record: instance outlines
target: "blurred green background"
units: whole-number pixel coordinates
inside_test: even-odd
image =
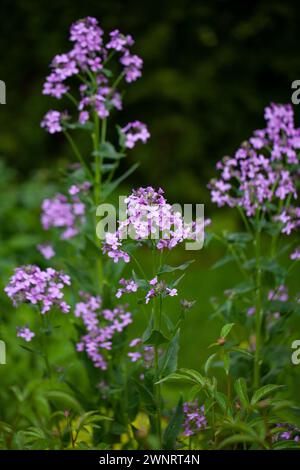
[[[62,136],[50,136],[40,128],[41,118],[49,108],[55,108],[56,100],[40,95],[52,56],[68,50],[68,30],[71,23],[84,16],[96,16],[105,30],[119,29],[134,36],[136,42],[134,50],[144,59],[143,77],[128,87],[124,99],[124,110],[111,120],[123,124],[136,118],[148,124],[151,134],[149,144],[137,146],[121,168],[136,161],[142,162],[139,168],[129,179],[128,188],[138,185],[163,186],[170,201],[206,203],[206,213],[213,217],[215,227],[238,228],[234,213],[227,210],[218,210],[210,204],[207,183],[214,173],[215,163],[224,155],[232,153],[253,129],[263,127],[263,109],[270,102],[290,102],[291,82],[300,78],[298,1],[261,1],[241,2],[221,0],[209,1],[168,0],[154,1],[91,0],[79,1],[55,0],[48,2],[2,0],[0,8],[0,79],[7,83],[7,104],[0,106],[0,286],[2,290],[15,266],[24,263],[43,263],[34,246],[43,238],[39,220],[40,204],[44,197],[53,194],[58,185],[58,169],[73,158]],[[197,260],[181,285],[184,298],[198,300],[184,327],[180,363],[186,367],[199,368],[209,353],[206,348],[216,337],[221,323],[210,321],[210,297],[219,295],[237,281],[238,273],[230,266],[213,272],[209,268],[223,252],[216,246],[196,253]],[[15,327],[28,317],[26,308],[14,311],[5,296],[1,295],[1,311],[0,336],[8,345],[8,362],[18,365],[17,376],[14,368],[1,366],[2,401],[10,403],[12,384],[21,384],[28,381],[28,371],[33,365],[15,340]],[[77,365],[73,363],[73,346],[65,341],[68,318],[63,318],[64,325],[57,337],[63,347],[54,349],[58,365],[68,362],[76,380]],[[141,333],[141,325],[138,321],[131,334]],[[177,262],[187,255],[179,252]],[[171,315],[175,304],[170,302],[169,310]]]
[[[48,73],[48,66],[53,56],[69,49],[68,32],[71,23],[84,16],[96,16],[106,31],[118,28],[125,33],[131,33],[136,41],[134,50],[144,58],[144,73],[142,78],[127,88],[123,112],[117,115],[117,121],[122,124],[136,118],[148,123],[152,136],[147,146],[137,146],[130,160],[140,159],[143,163],[138,171],[131,179],[131,184],[163,184],[172,199],[209,202],[205,185],[213,173],[214,163],[222,156],[231,153],[243,139],[247,138],[252,130],[263,125],[263,109],[270,101],[290,102],[291,82],[300,77],[298,19],[299,1],[264,0],[247,2],[223,0],[202,1],[176,0],[147,1],[127,0],[54,0],[48,2],[29,0],[1,0],[0,78],[7,83],[7,105],[0,108],[0,155],[23,176],[28,175],[33,169],[52,168],[57,161],[66,158],[69,152],[63,138],[57,135],[53,138],[40,129],[39,124],[43,115],[48,109],[56,106],[56,99],[41,97],[42,82]]]

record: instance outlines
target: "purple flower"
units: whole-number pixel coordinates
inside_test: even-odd
[[[31,331],[28,327],[18,327],[17,330],[17,337],[19,337],[23,338],[26,342],[30,342],[35,335],[35,333]]]
[[[138,79],[142,75],[141,70],[143,65],[143,61],[140,57],[136,55],[133,55],[127,50],[126,49],[124,55],[120,58],[120,62],[124,67],[125,80],[129,83],[130,83]]]
[[[63,289],[65,285],[70,285],[71,281],[69,276],[52,268],[48,268],[43,272],[38,266],[30,265],[16,268],[14,274],[11,278],[9,283],[4,289],[6,293],[12,300],[15,307],[23,303],[29,303],[40,306],[42,315],[51,309],[56,306],[64,313],[69,310],[69,306],[63,301]]]
[[[253,136],[237,150],[233,157],[225,157],[217,165],[217,169],[220,173],[218,178],[210,181],[211,199],[220,207],[226,205],[230,207],[239,207],[246,211],[247,217],[253,217],[258,209],[269,214],[274,220],[283,224],[282,232],[288,234],[300,225],[300,214],[298,209],[291,206],[288,210],[284,209],[281,214],[277,215],[274,209],[279,201],[283,202],[298,198],[296,189],[298,177],[298,172],[290,165],[296,165],[298,161],[296,152],[299,148],[300,142],[300,128],[294,128],[294,122],[293,111],[290,105],[277,105],[273,104],[265,109],[266,128],[255,131]]]
[[[70,29],[70,40],[73,46],[68,52],[56,55],[51,62],[50,67],[51,71],[47,77],[43,87],[43,94],[52,96],[57,99],[61,99],[66,94],[72,99],[72,91],[66,81],[72,77],[79,75],[86,78],[84,82],[79,84],[80,98],[78,107],[79,115],[78,120],[80,124],[84,124],[89,120],[90,114],[96,111],[101,120],[108,117],[112,108],[122,109],[121,95],[115,90],[103,69],[112,56],[109,52],[113,50],[121,54],[118,61],[121,65],[120,77],[124,76],[128,83],[132,82],[141,76],[143,60],[128,50],[135,43],[130,35],[123,35],[117,30],[110,31],[110,38],[106,45],[103,44],[103,31],[100,27],[96,18],[86,17],[75,22]],[[52,133],[58,132],[62,130],[60,114],[49,115],[42,122],[42,126]],[[95,90],[95,84],[100,86]]]
[[[64,115],[60,112],[55,110],[51,110],[46,113],[46,114],[41,122],[41,127],[44,128],[51,134],[55,133],[60,132],[63,130],[61,123],[63,116]]]
[[[125,46],[131,46],[135,43],[134,42],[133,38],[129,35],[124,35],[120,33],[118,29],[115,30],[111,32],[110,33],[110,41],[106,44],[106,48],[109,49],[113,49],[119,52],[120,51],[124,51]]]
[[[55,252],[52,245],[50,244],[39,244],[37,247],[38,251],[43,255],[46,260],[48,260],[55,256]]]
[[[300,260],[300,248],[298,248],[290,255],[290,259],[293,260]]]
[[[275,429],[278,428],[278,433],[274,434],[273,435],[273,440],[274,442],[279,441],[290,440],[294,440],[295,442],[299,442],[300,436],[300,429],[296,426],[290,423],[280,423],[276,424]]]
[[[149,281],[149,284],[152,286],[156,285],[158,281],[157,276],[156,275],[154,278]]]
[[[176,288],[169,288],[164,281],[157,281],[156,277],[149,282],[150,288],[145,298],[145,303],[148,304],[151,299],[158,296],[164,296],[162,297],[168,296],[172,297],[177,296],[178,293]],[[156,281],[153,285],[153,280],[154,282],[156,279]]]
[[[193,402],[185,402],[183,405],[184,416],[185,416],[183,427],[184,429],[183,434],[187,437],[196,435],[200,431],[207,429],[207,422],[205,416],[204,410],[204,406],[199,407],[199,405],[197,401]]]
[[[247,315],[250,317],[255,315],[256,310],[255,307],[250,307],[247,311]]]
[[[274,301],[287,302],[289,298],[287,287],[284,285],[279,285],[274,291],[272,290],[269,291],[268,296],[268,300],[270,301]]]
[[[129,351],[128,354],[129,359],[130,358],[131,362],[137,362],[140,360],[143,367],[143,368],[148,369],[152,367],[153,366],[154,354],[154,348],[151,346],[144,346],[141,338],[136,338],[130,342],[129,347],[132,348],[136,348],[136,351]]]
[[[128,236],[138,242],[140,242],[151,239],[158,250],[172,249],[180,243],[186,240],[194,240],[197,236],[197,227],[195,231],[195,223],[188,224],[184,221],[183,217],[179,212],[175,212],[172,207],[165,199],[161,188],[157,190],[151,187],[147,187],[132,191],[131,195],[124,200],[127,205],[126,213],[127,219],[118,222],[118,228],[116,232],[106,234],[105,242],[103,245],[103,251],[117,263],[122,258],[125,262],[129,262],[130,257],[123,249],[123,242]]]
[[[133,148],[136,144],[136,142],[140,140],[144,143],[149,139],[150,135],[150,134],[145,124],[144,124],[139,121],[135,121],[128,124],[120,130],[123,137],[125,140],[125,147],[129,148]]]
[[[137,292],[138,288],[138,284],[132,279],[125,280],[123,277],[119,282],[119,283],[122,287],[117,290],[116,297],[119,298],[124,294],[127,293],[132,293]]]
[[[78,186],[74,185],[70,187],[69,192],[70,198],[69,199],[65,196],[61,194],[57,194],[51,199],[45,199],[42,204],[42,209],[41,222],[44,230],[48,230],[51,228],[62,228],[61,239],[65,240],[76,236],[79,232],[81,227],[85,222],[85,204],[80,199],[78,195],[83,191],[87,191],[90,186],[90,182],[85,182]]]
[[[136,362],[140,359],[142,358],[142,354],[138,352],[130,352],[129,351],[128,356],[131,360],[132,362]]]
[[[83,335],[77,345],[77,351],[81,352],[85,351],[87,355],[92,361],[95,367],[103,370],[107,370],[108,361],[109,357],[106,351],[110,351],[113,346],[113,341],[116,335],[120,333],[132,322],[131,313],[126,311],[124,307],[120,305],[112,309],[102,309],[102,299],[91,295],[87,293],[81,292],[82,301],[76,304],[74,313],[76,317],[81,317],[88,334]]]

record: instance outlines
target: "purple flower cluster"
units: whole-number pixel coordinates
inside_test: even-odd
[[[292,232],[300,227],[300,208],[291,206],[284,209],[281,213],[281,214],[274,216],[274,220],[280,222],[282,225],[282,233],[284,233],[289,236]]]
[[[60,238],[64,240],[71,238],[78,234],[82,225],[85,221],[85,204],[79,199],[79,193],[89,190],[90,184],[88,181],[79,186],[73,185],[69,190],[69,198],[61,194],[57,194],[51,199],[45,199],[42,204],[42,209],[41,222],[44,230],[48,230],[51,228],[58,228],[63,229]]]
[[[204,406],[199,407],[197,400],[193,402],[185,402],[183,405],[184,417],[185,417],[183,426],[184,430],[183,432],[184,436],[188,437],[196,435],[200,431],[206,429],[207,423],[204,412]]]
[[[124,294],[127,293],[132,293],[137,292],[138,288],[138,284],[132,279],[126,280],[123,278],[122,277],[119,281],[119,283],[122,287],[117,290],[116,297],[119,298]]]
[[[136,145],[137,141],[141,141],[144,143],[146,143],[150,136],[150,134],[148,130],[146,125],[139,121],[135,121],[130,123],[129,123],[124,127],[121,129],[121,133],[122,137],[124,140],[124,146],[131,149]]]
[[[288,291],[286,286],[282,284],[283,285],[279,285],[275,290],[270,290],[268,294],[268,300],[270,301],[274,301],[287,302],[289,298]]]
[[[278,423],[277,425],[276,423],[276,428],[281,428],[277,430],[279,431],[273,437],[273,441],[295,440],[293,441],[298,442],[300,441],[300,429],[296,426],[292,424],[288,423]]]
[[[146,296],[145,303],[148,304],[151,299],[155,297],[162,296],[168,296],[172,297],[177,296],[177,292],[178,293],[176,288],[169,288],[164,281],[158,281],[157,276],[149,281],[150,287],[149,291],[148,291]]]
[[[123,241],[127,236],[136,241],[152,240],[158,250],[168,249],[170,250],[180,243],[186,240],[192,240],[196,238],[198,231],[202,229],[199,224],[186,224],[181,212],[176,212],[163,196],[164,192],[160,187],[157,191],[151,187],[147,187],[133,190],[132,194],[124,200],[127,205],[125,220],[118,221],[118,230],[114,233],[107,232],[105,242],[103,245],[103,252],[108,254],[116,263],[122,258],[126,263],[130,261],[130,256],[122,248]]]
[[[51,134],[57,133],[62,131],[63,129],[63,121],[67,118],[67,114],[66,113],[62,113],[56,110],[49,110],[46,114],[41,122],[41,127],[44,128]]]
[[[54,307],[58,307],[63,313],[69,313],[70,307],[63,299],[63,288],[71,283],[69,276],[52,268],[48,268],[44,271],[37,266],[32,265],[28,265],[16,268],[14,274],[11,278],[9,283],[4,289],[6,293],[12,300],[15,307],[22,303],[28,303],[39,306],[42,314],[44,314]]]
[[[168,296],[173,297],[177,295],[177,288],[168,287],[164,281],[159,281],[157,276],[148,282],[148,291],[145,298],[145,303],[148,304],[151,299],[155,297],[160,297],[158,296],[164,297]],[[116,297],[119,298],[123,295],[127,293],[133,293],[137,292],[140,286],[137,282],[132,279],[125,280],[127,279],[122,278],[119,282],[122,287],[117,290]]]
[[[216,165],[220,175],[219,179],[214,179],[210,183],[212,201],[219,206],[239,207],[243,208],[248,216],[252,217],[258,209],[272,212],[271,203],[278,201],[286,202],[297,198],[296,182],[299,175],[294,166],[298,164],[297,151],[300,147],[300,127],[295,129],[293,111],[290,105],[280,105],[272,104],[265,109],[266,128],[255,131],[253,136],[238,149],[233,157],[226,157]],[[300,214],[284,216],[285,210],[279,216],[287,234],[295,227],[291,225],[293,219],[300,219]]]
[[[131,351],[128,352],[128,357],[130,358],[131,362],[136,362],[141,361],[143,365],[143,368],[148,369],[153,366],[154,356],[154,350],[153,346],[150,346],[144,345],[141,338],[135,338],[130,342],[129,346],[131,350]]]
[[[36,334],[32,331],[26,326],[27,327],[18,327],[17,330],[17,337],[23,338],[26,342],[30,342],[35,335]]]
[[[102,301],[100,297],[93,296],[87,293],[81,292],[82,301],[76,304],[75,309],[75,317],[81,317],[88,334],[83,335],[77,345],[77,351],[81,352],[85,351],[87,355],[92,361],[95,367],[103,370],[107,370],[108,353],[112,348],[115,335],[122,332],[132,321],[131,313],[126,311],[125,307],[120,305],[112,309],[102,309]]]
[[[120,94],[116,92],[114,84],[110,86],[107,76],[106,65],[113,55],[119,54],[119,63],[121,67],[121,76],[125,77],[126,82],[131,83],[140,77],[143,63],[141,58],[129,51],[134,42],[133,38],[129,35],[124,35],[117,30],[112,31],[106,44],[103,39],[104,31],[100,28],[96,18],[87,17],[76,22],[70,28],[70,41],[74,44],[69,52],[57,55],[53,59],[50,66],[52,71],[46,79],[43,90],[43,94],[52,96],[59,99],[70,91],[70,87],[66,82],[69,78],[80,74],[84,79],[84,83],[80,85],[81,98],[78,105],[79,121],[82,125],[89,120],[91,112],[95,110],[101,119],[106,118],[113,107],[121,109],[122,105]],[[45,117],[41,124],[51,133],[62,131],[61,118],[61,113],[51,110]]]

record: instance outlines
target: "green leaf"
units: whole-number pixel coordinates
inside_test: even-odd
[[[230,357],[228,353],[226,352],[224,352],[222,356],[223,361],[224,365],[224,370],[225,368],[226,375],[229,375],[230,365]]]
[[[291,449],[300,449],[300,443],[292,440],[285,440],[283,441],[279,441],[273,444],[272,449],[276,450]]]
[[[244,378],[240,378],[236,381],[235,385],[235,389],[239,399],[242,405],[246,408],[248,408],[249,404],[249,398],[247,390],[247,386],[246,382]]]
[[[254,405],[256,404],[265,397],[283,387],[281,385],[277,385],[269,384],[262,387],[255,392],[251,400],[251,404]]]
[[[214,270],[227,264],[235,260],[234,256],[230,254],[227,254],[227,255],[223,257],[215,263],[213,264],[212,269]]]
[[[104,185],[102,193],[102,199],[105,200],[120,184],[138,168],[140,164],[138,163],[137,163],[133,165],[125,172],[118,178],[112,182]]]
[[[217,448],[218,449],[223,449],[223,448],[233,444],[242,443],[253,443],[259,441],[256,438],[247,434],[237,434],[232,436],[231,436],[222,441]]]
[[[245,244],[253,240],[253,236],[251,234],[244,232],[238,232],[234,233],[231,233],[225,234],[224,238],[228,241],[228,242],[233,243]]]
[[[20,347],[28,352],[39,355],[43,355],[44,354],[40,351],[29,347],[24,345],[20,345]]]
[[[251,281],[247,282],[248,281],[240,283],[233,288],[232,291],[233,292],[237,294],[244,294],[253,291],[255,288],[254,284]]]
[[[158,346],[165,343],[168,343],[170,340],[166,337],[159,331],[154,329],[155,330],[152,330],[150,335],[145,341],[144,339],[144,344],[156,346]]]
[[[45,393],[45,397],[50,401],[59,409],[70,409],[81,412],[82,408],[80,404],[74,397],[67,393],[63,391],[57,390],[53,390]]]
[[[174,372],[177,368],[179,346],[180,330],[178,330],[176,334],[174,336],[169,344],[167,349],[165,353],[161,359],[159,365],[159,376],[162,378]]]
[[[159,271],[158,273],[159,275],[165,273],[171,273],[175,271],[180,270],[182,271],[188,268],[195,260],[190,260],[178,266],[163,265]]]
[[[237,347],[232,347],[230,350],[230,351],[238,353],[245,356],[249,359],[253,360],[253,354],[246,349]]]
[[[154,328],[154,314],[152,313],[148,324],[142,336],[143,343],[149,339]]]
[[[103,142],[105,143],[101,143],[99,148],[99,152],[96,152],[98,154],[102,157],[105,158],[116,160],[118,160],[125,157],[125,154],[117,152],[114,146],[109,142]],[[96,153],[94,152],[93,152],[94,155]]]
[[[94,411],[90,411],[83,414],[80,418],[77,427],[77,431],[79,432],[84,426],[93,424],[97,422],[105,420],[108,421],[112,421],[112,418],[102,415],[96,410]]]
[[[221,408],[223,412],[227,412],[229,409],[229,405],[228,400],[225,394],[221,392],[215,392],[214,396],[217,402]]]
[[[198,372],[192,369],[180,369],[176,372],[171,374],[157,382],[157,383],[161,383],[167,381],[186,381],[193,384],[198,384],[204,387],[207,383],[206,379]]]
[[[181,430],[182,424],[184,418],[183,407],[183,399],[184,398],[180,397],[175,412],[170,420],[164,433],[163,440],[163,450],[173,450],[175,447],[176,439]]]
[[[235,324],[234,323],[230,323],[225,325],[224,325],[221,330],[220,337],[224,339],[225,338],[226,338]]]
[[[205,374],[208,374],[209,371],[212,366],[212,365],[214,361],[218,356],[217,352],[216,354],[215,352],[214,354],[210,355],[206,361],[204,368],[205,372]]]
[[[78,122],[74,123],[69,123],[65,122],[65,124],[66,128],[74,130],[75,129],[80,129],[89,131],[89,132],[93,130],[94,128],[94,124],[90,122],[86,122],[85,124],[82,124]]]

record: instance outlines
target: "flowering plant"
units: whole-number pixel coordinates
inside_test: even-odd
[[[44,374],[34,388],[26,391],[35,404],[22,418],[22,437],[25,448],[168,449],[265,449],[299,447],[299,427],[293,413],[295,406],[286,400],[282,387],[287,364],[294,317],[300,313],[299,294],[290,290],[290,278],[300,258],[300,250],[293,238],[300,224],[300,210],[298,206],[300,129],[295,127],[292,107],[271,104],[265,111],[266,127],[257,131],[230,157],[226,157],[217,164],[218,177],[209,183],[212,202],[238,211],[240,228],[237,232],[208,230],[204,246],[220,243],[226,253],[215,263],[213,270],[234,262],[243,281],[227,287],[223,298],[212,298],[214,325],[221,323],[219,335],[209,347],[214,350],[197,370],[180,367],[181,331],[195,304],[194,300],[181,299],[182,280],[194,260],[187,256],[182,264],[174,263],[169,259],[187,243],[201,242],[204,228],[211,223],[202,219],[187,222],[178,208],[168,202],[163,189],[150,186],[133,189],[125,199],[126,211],[119,213],[112,230],[106,230],[104,239],[98,236],[102,231],[99,209],[117,190],[119,186],[136,168],[137,164],[122,172],[119,167],[127,152],[140,142],[146,143],[150,136],[147,126],[138,120],[118,125],[114,135],[109,126],[111,114],[122,109],[122,84],[130,84],[141,77],[143,60],[132,52],[133,38],[114,29],[107,38],[95,18],[89,17],[75,22],[70,29],[71,50],[54,57],[42,92],[72,107],[48,110],[40,125],[51,134],[64,133],[78,161],[70,165],[64,173],[64,189],[41,202],[41,222],[46,238],[37,245],[41,266],[30,264],[17,267],[4,290],[16,308],[26,305],[35,311],[35,317],[17,328],[17,336],[36,361],[44,360]],[[62,361],[56,355],[57,334],[63,320],[71,326],[72,349]],[[168,382],[184,383],[189,386],[169,397]],[[136,318],[143,318],[144,330],[136,333]],[[76,140],[76,132],[88,136],[89,151],[84,138]],[[40,420],[39,405],[45,408],[45,419]],[[23,395],[16,391],[16,397],[22,401]],[[79,383],[78,370],[85,383]]]

